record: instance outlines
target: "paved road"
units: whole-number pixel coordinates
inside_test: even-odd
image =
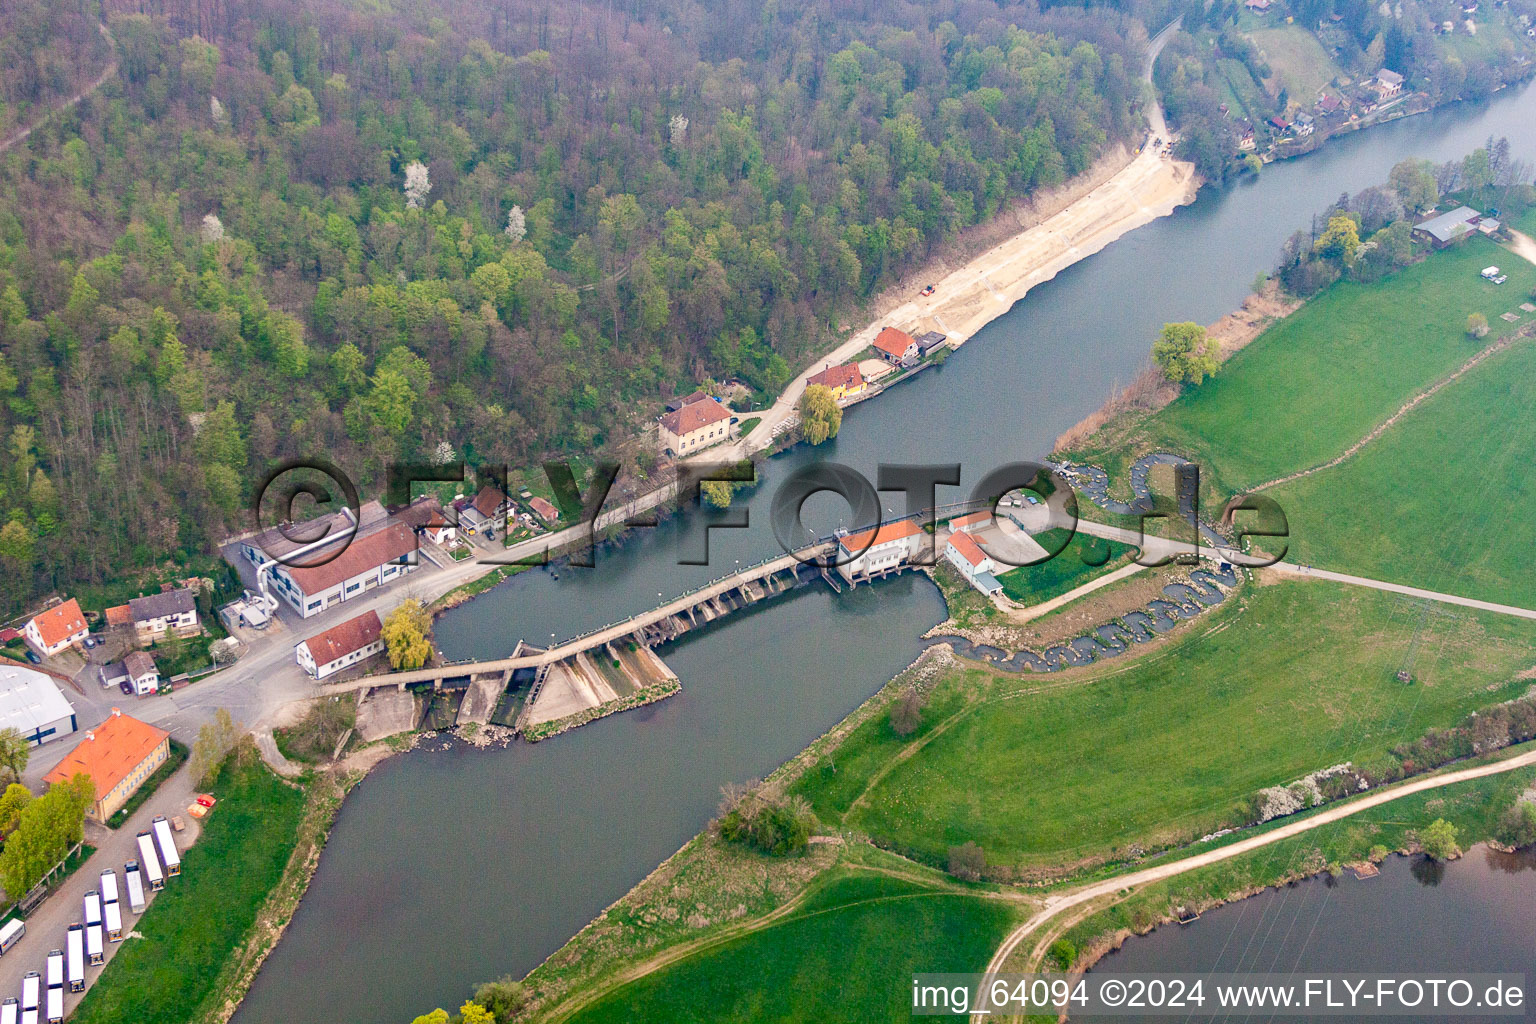
[[[1536,749],[1522,754],[1486,764],[1410,781],[1377,791],[1350,802],[1329,808],[1310,817],[1196,856],[1115,877],[1048,898],[1047,905],[1008,935],[986,967],[986,973],[999,973],[1018,947],[1035,931],[1062,912],[1095,899],[1169,878],[1235,857],[1413,794],[1503,773],[1536,764]],[[985,1013],[978,1011],[972,1018],[978,1022],[985,1020]]]
[[[85,840],[97,851],[27,918],[27,934],[0,959],[0,997],[19,996],[23,976],[30,970],[44,971],[47,953],[52,949],[63,949],[68,925],[82,921],[82,898],[87,891],[99,889],[99,873],[109,867],[117,872],[125,936],[123,943],[106,943],[104,948],[108,963],[117,950],[133,940],[131,934],[138,918],[130,910],[123,872],[125,862],[139,859],[136,841],[137,832],[148,829],[153,816],[182,813],[187,825],[186,831],[175,835],[179,850],[194,843],[200,830],[197,820],[183,813],[192,800],[193,788],[185,766],[162,785],[122,828],[113,830],[87,822]],[[87,990],[95,983],[103,968],[89,966],[86,971]],[[66,1012],[70,1012],[84,995],[66,995]],[[167,879],[167,886],[178,884],[178,879]],[[146,898],[152,903],[154,897],[146,890]]]

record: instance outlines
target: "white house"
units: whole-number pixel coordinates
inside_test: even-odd
[[[139,696],[151,695],[159,691],[160,678],[156,664],[147,652],[135,651],[125,656],[122,663],[135,694]]]
[[[849,582],[898,567],[909,560],[919,549],[923,536],[921,528],[912,520],[904,520],[839,538],[839,571]]]
[[[972,533],[988,526],[993,520],[993,513],[987,510],[983,510],[952,519],[948,524],[951,531],[957,532]]]
[[[23,635],[28,642],[43,655],[50,657],[85,639],[89,631],[78,603],[75,599],[70,599],[35,616],[23,627]]]
[[[71,734],[77,730],[77,721],[73,707],[47,675],[0,659],[0,725],[16,729],[33,745],[39,745],[52,739]]]
[[[974,588],[989,596],[1002,589],[994,574],[995,564],[968,532],[956,531],[949,537],[944,553],[947,560],[954,565]]]
[[[168,634],[183,636],[194,634],[201,630],[193,592],[189,587],[130,599],[128,603],[137,638],[141,642],[148,642]]]
[[[886,326],[877,334],[873,346],[881,357],[890,364],[906,367],[914,365],[920,357],[920,350],[918,342],[905,332],[895,327]]]
[[[318,565],[298,566],[279,565],[271,571],[275,589],[301,616],[308,618],[336,604],[358,597],[376,587],[381,587],[413,570],[417,560],[417,539],[412,528],[404,522],[394,522],[377,531],[353,540],[340,554]]]
[[[1391,98],[1401,94],[1404,81],[1403,75],[1391,70],[1382,68],[1375,77],[1374,87],[1383,100]]]
[[[318,680],[364,660],[384,650],[385,645],[381,635],[381,621],[375,611],[370,610],[303,641],[295,646],[296,661],[312,677]]]

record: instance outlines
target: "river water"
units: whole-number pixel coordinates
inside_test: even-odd
[[[599,721],[545,743],[502,750],[422,749],[384,763],[345,802],[307,896],[235,1018],[236,1024],[394,1024],[436,1005],[457,1006],[476,982],[531,969],[700,829],[713,812],[720,785],[765,774],[837,722],[918,654],[918,635],[943,617],[942,602],[926,580],[908,577],[838,595],[818,589],[797,592],[659,651],[683,681],[683,694],[648,708]],[[847,463],[873,480],[884,463],[961,463],[962,486],[940,489],[939,501],[957,500],[990,468],[1046,455],[1056,437],[1138,372],[1160,325],[1168,321],[1212,322],[1241,303],[1257,274],[1272,267],[1283,239],[1340,194],[1384,181],[1393,163],[1410,156],[1457,159],[1492,135],[1508,135],[1518,156],[1536,159],[1536,90],[1527,85],[1482,104],[1456,107],[1335,140],[1305,159],[1267,166],[1260,177],[1221,191],[1205,190],[1194,204],[1132,233],[1038,288],[934,369],[850,411],[836,440],[814,451],[798,449],[766,464],[749,505],[751,528],[709,530],[710,565],[678,565],[702,550],[704,515],[691,515],[602,549],[596,570],[529,571],[440,618],[436,640],[449,658],[508,655],[520,637],[541,644],[615,621],[779,550],[766,515],[777,482],[814,459]],[[836,499],[813,499],[806,512],[820,527],[838,521]],[[884,493],[886,508],[900,512],[900,494]]]
[[[1379,877],[1368,879],[1320,877],[1266,892],[1207,913],[1189,926],[1166,925],[1143,937],[1132,938],[1093,968],[1095,974],[1198,972],[1229,973],[1377,973],[1424,977],[1449,970],[1526,975],[1527,984],[1536,983],[1536,849],[1507,855],[1478,846],[1457,861],[1442,865],[1418,856],[1388,858]],[[1075,1017],[1072,1019],[1128,1022],[1136,1016]],[[1455,1019],[1467,1022],[1513,1018],[1472,1015]],[[1215,1020],[1210,1014],[1179,1015],[1175,1020]]]

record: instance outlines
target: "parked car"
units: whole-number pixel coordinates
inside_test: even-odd
[[[101,640],[94,637],[86,637],[83,642],[84,648],[91,649],[101,644]]]
[[[133,684],[129,681],[125,680],[119,684],[119,688],[123,694],[130,696],[134,694]]]
[[[42,660],[40,656],[34,651],[29,650],[24,654],[29,662],[35,665],[40,665]]]

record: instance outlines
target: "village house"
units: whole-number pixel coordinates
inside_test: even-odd
[[[169,732],[122,714],[119,708],[112,708],[110,717],[100,725],[87,732],[85,738],[53,769],[44,776],[44,781],[52,785],[64,783],[80,774],[89,775],[95,786],[95,801],[86,809],[86,817],[102,824],[126,804],[133,795],[169,757]]]
[[[414,531],[405,523],[396,522],[353,541],[339,554],[320,564],[300,566],[279,565],[271,571],[276,591],[303,617],[310,617],[334,605],[357,597],[376,587],[381,587],[413,570],[417,562],[417,541]]]
[[[130,599],[128,605],[136,636],[140,643],[149,643],[167,635],[184,636],[195,635],[201,631],[194,593],[189,587]]]
[[[1463,205],[1445,213],[1439,214],[1415,225],[1411,234],[1422,241],[1427,241],[1436,248],[1444,248],[1474,234],[1481,218],[1476,210]]]
[[[1260,15],[1266,14],[1272,5],[1272,0],[1245,0],[1244,7],[1254,13]]]
[[[1294,123],[1295,132],[1298,138],[1304,138],[1310,136],[1315,131],[1315,122],[1313,117],[1306,113],[1299,113]]]
[[[723,405],[699,391],[685,399],[685,404],[664,414],[659,421],[661,447],[679,458],[728,439],[730,431],[731,414]]]
[[[951,519],[947,525],[952,532],[972,533],[988,526],[993,520],[993,514],[987,509]]]
[[[816,385],[827,387],[832,393],[833,398],[839,402],[864,392],[867,385],[857,366],[853,364],[844,364],[836,366],[830,366],[807,378],[807,386]]]
[[[530,508],[548,525],[552,525],[560,519],[560,512],[552,503],[540,496],[531,496],[526,502]]]
[[[33,617],[23,628],[23,634],[27,642],[42,655],[50,657],[85,639],[89,631],[78,602],[72,598]]]
[[[922,529],[911,520],[903,520],[839,538],[838,571],[850,582],[898,568],[907,561],[918,551],[924,535]]]
[[[906,367],[914,365],[919,360],[919,348],[917,342],[905,332],[897,328],[887,326],[880,331],[874,342],[874,347],[882,358],[889,363]]]
[[[994,574],[995,564],[969,532],[955,531],[950,536],[946,544],[944,553],[947,560],[956,567],[970,585],[989,597],[1002,589]]]
[[[43,673],[0,659],[0,727],[16,729],[33,747],[77,731],[77,721],[73,706],[66,700],[53,680]]]
[[[1383,68],[1376,74],[1373,86],[1383,101],[1400,95],[1402,91],[1404,80],[1402,75],[1394,71]]]
[[[1245,152],[1253,152],[1257,149],[1255,129],[1251,123],[1244,121],[1237,125],[1237,131],[1239,150]]]
[[[1286,120],[1283,116],[1276,115],[1268,119],[1268,124],[1278,132],[1282,133],[1286,131],[1291,127],[1290,122]]]
[[[443,510],[438,499],[432,495],[422,495],[405,507],[397,510],[391,515],[394,520],[408,525],[419,535],[432,543],[447,546],[457,540],[457,525],[454,518],[449,517]]]
[[[508,496],[498,488],[488,484],[481,487],[474,499],[460,510],[460,526],[465,532],[491,537],[496,529],[505,529],[508,511],[512,505]]]
[[[381,635],[382,625],[377,612],[370,610],[303,641],[295,646],[296,661],[310,676],[318,680],[363,661],[384,650],[385,645]]]
[[[140,696],[148,696],[157,693],[160,687],[160,678],[157,665],[149,654],[141,651],[133,651],[123,658],[122,665],[128,681],[135,695]]]

